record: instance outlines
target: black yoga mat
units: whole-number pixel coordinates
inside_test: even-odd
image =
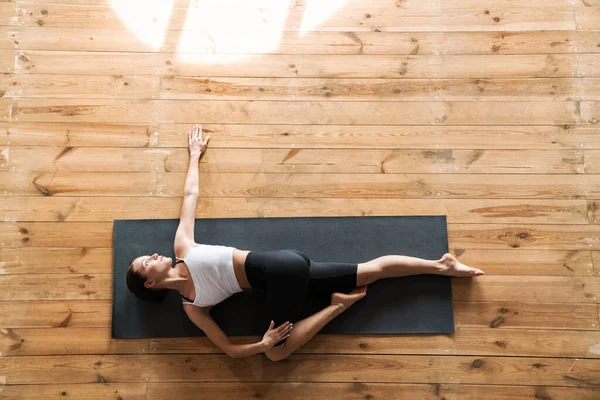
[[[196,243],[225,245],[247,250],[297,249],[315,261],[333,261],[359,263],[387,254],[399,254],[429,259],[439,259],[448,249],[445,216],[425,217],[387,217],[320,217],[197,219],[195,223],[195,239]],[[178,292],[171,291],[162,304],[143,303],[127,290],[125,279],[129,263],[138,256],[155,253],[173,257],[173,243],[179,220],[116,220],[114,224],[114,265],[112,338],[188,337],[205,335],[185,315]],[[326,326],[320,333],[344,334],[454,333],[450,278],[436,275],[419,275],[409,277],[381,280],[369,286],[367,296],[355,304]],[[251,290],[236,294],[213,308],[210,313],[228,336],[264,335],[263,291]],[[327,306],[331,300],[329,296],[316,297],[312,296],[306,302],[302,315],[307,316]]]

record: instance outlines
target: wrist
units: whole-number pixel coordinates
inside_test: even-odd
[[[265,342],[263,341],[265,340],[261,340],[258,344],[261,351],[262,352],[264,352],[268,350],[269,348]]]

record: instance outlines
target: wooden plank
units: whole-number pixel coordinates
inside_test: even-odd
[[[4,329],[17,328],[51,328],[58,327],[63,328],[67,327],[80,328],[110,328],[112,316],[111,312],[112,300],[62,300],[60,301],[32,301],[28,302],[12,301],[0,301],[0,327]],[[581,306],[570,321],[576,327],[580,328],[584,321],[591,319],[587,309]]]
[[[599,358],[598,344],[600,337],[600,331],[513,330],[503,329],[480,329],[458,328],[454,335],[318,335],[305,346],[296,352],[297,354],[411,354],[468,355],[540,356]],[[169,354],[220,353],[222,352],[205,337],[150,340],[150,352],[154,354]],[[236,342],[251,343],[261,339],[258,337],[237,338]],[[18,355],[33,355],[32,351]],[[39,330],[26,330],[27,333]]]
[[[0,2],[0,20],[2,24],[15,24],[17,20],[19,5],[13,2]]]
[[[9,98],[1,98],[0,101],[0,120],[9,120],[11,117],[13,104],[13,100]]]
[[[18,400],[34,398],[53,400],[57,400],[66,398],[74,398],[84,400],[91,400],[101,398],[109,398],[133,400],[147,400],[147,388],[145,383],[110,383],[104,382],[102,383],[83,384],[77,385],[70,384],[42,385],[11,385],[3,386],[2,391],[2,398],[6,400]],[[585,394],[584,390],[571,389],[575,393]],[[549,393],[556,393],[551,388]]]
[[[384,173],[431,173],[444,174],[448,173],[497,174],[564,174],[585,172],[583,150],[453,150],[449,149],[431,150],[302,149],[217,149],[206,151],[199,164],[199,173],[243,173],[254,172],[277,173],[313,173],[317,174],[336,173],[354,174],[361,173],[379,174]],[[133,171],[188,172],[189,150],[181,148],[132,148],[55,147],[41,146],[27,147],[11,146],[7,167],[14,171],[84,171],[107,172]],[[590,158],[586,156],[585,173],[599,173],[587,163]],[[586,153],[594,155],[600,161],[600,151]],[[523,160],[529,160],[524,165]]]
[[[573,387],[584,385],[595,387],[598,383],[600,360],[584,359],[552,358],[475,357],[463,356],[363,356],[359,358],[351,355],[292,355],[283,363],[274,363],[263,357],[251,357],[241,360],[233,360],[223,355],[121,355],[117,356],[32,356],[0,358],[0,366],[6,375],[6,383],[10,385],[25,384],[115,382],[209,382],[266,381],[289,382],[303,381],[326,382],[387,382],[410,383],[448,383],[455,382],[479,384],[501,384],[512,385],[527,382],[533,385],[549,385],[559,383],[564,386]],[[432,374],[432,366],[436,373]]]
[[[12,119],[25,122],[72,122],[167,123],[181,122],[194,123],[221,123],[225,114],[230,123],[259,124],[299,124],[428,125],[530,125],[546,124],[555,125],[576,124],[580,122],[579,102],[573,101],[539,102],[436,102],[403,102],[401,107],[391,102],[340,102],[232,101],[148,100],[78,99],[4,99],[12,104]]]
[[[94,195],[108,196],[137,195],[155,195],[156,177],[155,172],[129,172],[125,173],[103,172],[60,172],[55,174],[34,172],[30,173],[0,172],[0,191],[17,195],[51,196]]]
[[[466,249],[473,247],[481,249],[533,248],[541,250],[597,250],[600,246],[599,226],[595,225],[548,225],[532,226],[502,225],[487,226],[480,224],[467,225],[457,224],[448,225],[449,242],[451,246]]]
[[[598,388],[576,388],[541,386],[508,386],[452,384],[440,384],[356,383],[251,383],[160,383],[148,384],[148,400],[179,400],[187,397],[201,400],[214,399],[246,399],[250,398],[273,399],[285,398],[292,400],[309,398],[316,400],[328,400],[332,398],[348,400],[353,399],[385,399],[404,398],[429,400],[442,399],[473,399],[484,398],[489,400],[520,399],[562,399],[597,400]],[[18,386],[15,388],[24,388],[27,386]]]
[[[158,133],[148,125],[97,124],[47,123],[38,123],[0,122],[0,144],[16,146],[20,145],[59,146],[73,146],[142,147],[148,147],[155,146],[158,138]]]
[[[133,16],[131,7],[90,7],[74,5],[19,3],[18,21],[25,26],[63,28],[84,27],[127,30],[130,26],[152,28],[161,31],[167,28],[193,32],[200,27],[214,30],[214,36],[224,35],[217,28],[226,29],[235,39],[244,40],[244,34],[255,30],[276,31],[371,31],[377,29],[381,31],[516,31],[539,30],[575,30],[574,11],[568,8],[548,8],[542,13],[536,10],[525,8],[503,8],[499,10],[455,9],[424,9],[416,10],[399,7],[376,8],[372,6],[365,8],[339,8],[325,18],[307,14],[303,8],[251,8],[197,7],[169,9],[168,5],[150,8],[148,13]]]
[[[600,102],[586,101],[581,103],[581,110],[580,114],[582,123],[587,123],[593,125],[600,124]]]
[[[8,274],[12,275],[23,274],[27,275],[48,274],[81,274],[112,273],[112,250],[108,248],[34,248],[4,248],[0,262],[0,274]],[[585,264],[584,260],[579,261],[579,256],[576,261],[569,265]],[[586,267],[580,266],[581,272]]]
[[[600,252],[592,252],[593,258],[594,271],[596,275],[600,275]]]
[[[600,57],[595,54],[581,54],[577,56],[578,60],[578,64],[577,69],[580,76],[600,76],[600,63],[599,65]]]
[[[272,174],[222,173],[222,174],[201,174],[200,197],[289,197],[293,198],[308,197],[413,198],[535,198],[571,199],[599,197],[600,184],[594,175],[488,175],[484,181],[478,175],[458,174],[449,175],[437,174],[380,174],[375,180],[371,174],[324,174],[317,177],[313,174]],[[185,173],[157,172],[157,196],[177,196],[182,194],[185,181]],[[63,173],[59,172],[52,175],[60,180],[62,176],[90,175],[93,173]],[[51,192],[55,191],[52,185],[44,185]],[[30,174],[21,173],[24,177]]]
[[[489,80],[483,79],[465,80],[443,79],[439,80],[389,79],[322,79],[288,78],[220,78],[198,77],[161,77],[160,99],[220,100],[246,100],[325,101],[329,100],[342,101],[429,101],[433,100],[446,101],[537,101],[560,100],[564,101],[585,96],[586,100],[600,100],[600,78],[579,78],[497,79]]]
[[[431,3],[424,2],[417,0],[403,0],[401,4],[393,0],[348,0],[343,4],[350,8],[375,7],[398,7],[408,9],[440,9],[484,8],[490,4],[484,0],[441,0]],[[245,8],[267,7],[276,8],[302,8],[313,7],[319,10],[327,10],[332,7],[326,3],[313,3],[306,0],[297,0],[293,2],[283,2],[275,0],[264,0],[241,2],[237,0],[195,0],[191,2],[187,0],[172,0],[172,6],[176,8],[186,8],[191,6],[196,8],[207,7],[221,7],[228,8],[234,6]],[[536,7],[542,10],[560,8],[585,7],[600,6],[599,0],[587,0],[575,3],[569,0],[503,0],[502,4],[508,7]],[[37,3],[44,4],[64,4],[106,6],[127,4],[129,0],[38,0]]]
[[[400,142],[403,149],[437,149],[444,148],[465,149],[600,149],[600,136],[596,127],[566,125],[558,127],[548,126],[512,126],[508,127],[498,126],[481,127],[475,126],[464,127],[400,126],[326,126],[203,124],[203,131],[211,135],[210,147],[275,148],[398,148]],[[187,136],[190,130],[190,124],[160,124],[158,131],[158,147],[188,147]],[[41,128],[38,124],[30,124],[30,130]],[[20,137],[20,144],[26,139]],[[58,124],[47,124],[53,126]]]
[[[600,151],[588,150],[584,152],[585,166],[585,173],[597,174],[600,173]]]
[[[423,79],[440,78],[487,79],[505,77],[564,78],[575,77],[578,69],[578,61],[584,62],[598,56],[593,54],[587,56],[575,54],[521,55],[431,55],[394,56],[376,55],[365,57],[358,55],[332,55],[325,57],[318,55],[258,55],[241,60],[238,54],[203,54],[84,52],[73,52],[30,50],[18,50],[15,61],[15,72],[43,74],[122,75],[210,76],[215,77],[272,77],[371,78],[400,78]],[[584,67],[582,71],[597,67]]]
[[[289,54],[302,55],[306,54],[347,55],[357,54],[374,55],[429,55],[433,54],[454,55],[515,54],[539,54],[596,53],[600,52],[596,44],[600,39],[600,31],[548,31],[497,32],[305,32],[301,35],[295,32],[280,32],[280,41],[277,47],[247,46],[238,50],[246,54]],[[146,52],[177,53],[191,50],[195,53],[226,54],[237,49],[227,45],[226,38],[212,37],[212,43],[208,38],[210,32],[198,31],[193,34],[198,40],[193,49],[179,48],[180,31],[167,30],[159,47],[142,40],[145,32],[141,30],[118,31],[100,28],[54,28],[44,27],[43,35],[39,34],[38,27],[0,27],[0,45],[5,49],[71,51]],[[248,38],[252,38],[254,33],[248,32]]]
[[[88,299],[92,300],[97,299],[110,299],[112,296],[112,274],[87,274],[83,275],[77,274],[41,274],[36,276],[26,275],[0,275],[0,282],[4,285],[10,285],[10,289],[4,290],[0,294],[0,300],[55,300]]]
[[[316,126],[306,125],[266,125],[202,124],[203,131],[211,135],[210,149],[239,147],[246,148],[344,148],[386,148],[397,149],[400,142],[403,149],[512,149],[560,150],[565,149],[600,149],[600,135],[594,126],[472,126],[458,127],[436,126],[361,126],[339,125]],[[191,128],[191,124],[130,125],[79,123],[24,123],[14,122],[0,122],[0,145],[26,146],[111,147],[188,147],[187,136]]]
[[[516,225],[456,224],[448,224],[449,242],[450,248],[496,249],[497,250],[521,247],[525,249],[552,250],[581,250],[586,251],[600,249],[598,241],[598,225],[528,225],[522,226]],[[60,247],[67,243],[72,247],[110,247],[112,243],[112,222],[23,222],[19,223],[1,222],[0,227],[0,239],[3,247]]]
[[[487,276],[480,279],[469,280],[453,278],[453,298],[458,301],[469,302],[481,302],[500,301],[511,299],[521,302],[562,303],[582,303],[589,302],[596,303],[600,295],[600,279],[595,277],[578,278],[574,277],[524,276]]]
[[[591,303],[548,304],[532,303],[501,302],[479,303],[454,301],[455,324],[457,328],[483,328],[492,327],[499,330],[510,329],[530,329],[577,330],[598,331],[598,314],[596,305]],[[112,302],[108,300],[58,300],[56,301],[0,301],[0,327],[6,329],[67,327],[80,328],[111,328],[111,310]]]
[[[82,98],[100,98],[149,99],[158,97],[159,89],[159,78],[155,76],[128,76],[114,75],[104,76],[60,75],[6,74],[0,78],[0,89],[4,91],[4,97],[67,98],[77,97]]]
[[[480,79],[467,80],[461,79],[422,80],[418,79],[326,79],[304,78],[251,78],[163,77],[160,90],[157,76],[50,75],[16,74],[6,74],[0,80],[0,87],[6,97],[90,98],[145,99],[159,98],[171,99],[216,100],[265,100],[308,101],[313,100],[334,101],[467,101],[479,100],[508,101],[537,101],[560,100],[565,101],[583,97],[587,100],[600,100],[600,78],[594,78]]]
[[[333,396],[342,400],[373,398],[415,398],[431,400],[445,396],[444,398],[485,398],[491,400],[499,400],[509,398],[530,399],[549,398],[571,398],[581,400],[597,400],[598,390],[594,388],[587,388],[540,386],[514,386],[439,384],[407,384],[387,383],[383,384],[369,383],[295,383],[204,383],[200,384],[188,383],[150,383],[146,391],[146,383],[122,383],[34,385],[11,385],[3,388],[3,398],[7,400],[17,400],[37,397],[50,400],[64,399],[65,394],[74,398],[89,400],[119,395],[123,399],[142,400],[167,400],[196,399],[200,400],[261,398],[262,399],[279,399],[284,398],[292,400],[301,399],[329,400]]]
[[[594,175],[513,175],[499,174],[491,175],[483,182],[478,174],[379,174],[375,180],[372,174],[303,174],[233,173],[204,174],[200,176],[200,197],[225,197],[332,198],[434,198],[441,199],[476,198],[499,199],[503,198],[524,199],[580,199],[599,197],[600,184]],[[100,196],[182,196],[186,173],[139,172],[0,172],[0,191],[13,196],[66,196],[87,195]]]
[[[0,50],[0,70],[4,73],[10,73],[14,71],[14,67],[16,62],[16,50]]]
[[[600,30],[600,7],[580,7],[575,9],[575,14],[576,30]]]
[[[0,329],[0,350],[4,356],[43,355],[67,355],[90,354],[147,354],[149,347],[149,339],[143,339],[115,340],[111,338],[111,328],[72,328],[56,327],[58,328],[16,329]],[[584,341],[584,336],[576,334],[576,337],[581,336]]]
[[[358,355],[395,354],[480,355],[600,358],[600,351],[597,346],[600,341],[600,331],[512,330],[459,328],[454,335],[318,335],[294,354],[354,354]],[[112,340],[110,328],[71,328],[3,329],[0,333],[0,349],[4,356],[58,355],[111,354],[145,354],[149,352],[156,354],[199,354],[224,353],[205,337],[181,338]],[[231,337],[233,343],[255,343],[263,338],[262,337]]]
[[[590,251],[537,251],[516,249],[506,250],[486,250],[453,248],[452,251],[463,264],[475,266],[485,271],[487,275],[513,275],[560,276],[564,275],[573,276],[579,275],[584,276],[593,276],[592,256]]]
[[[596,303],[600,293],[600,278],[593,277],[505,276],[486,276],[475,279],[453,278],[453,296],[456,301],[471,302],[495,302],[507,300],[532,303]],[[39,274],[35,276],[27,275],[0,275],[0,281],[7,287],[0,295],[0,300],[21,300],[26,301],[51,300],[100,299],[104,300],[112,298],[112,273],[107,274]]]
[[[23,223],[17,224],[6,222],[0,222],[0,245],[7,247],[57,247],[64,246],[66,242],[72,247],[112,247],[112,223],[100,222],[52,223]]]
[[[313,216],[355,216],[446,215],[448,223],[523,224],[586,224],[590,222],[588,215],[589,209],[585,200],[542,200],[466,199],[421,199],[417,202],[411,199],[361,199],[359,204],[354,199],[336,198],[199,198],[195,218],[291,217],[300,215]],[[111,221],[115,219],[129,219],[180,218],[182,197],[8,197],[6,201],[6,221],[73,222]]]

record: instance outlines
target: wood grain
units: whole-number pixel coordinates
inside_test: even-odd
[[[547,304],[514,302],[509,300],[486,303],[454,301],[456,327],[474,328],[515,329],[531,329],[576,330],[599,331],[597,305],[590,303],[575,303],[565,304],[551,303]],[[86,328],[111,328],[111,300],[57,300],[55,301],[0,301],[0,327],[7,329],[67,327]]]
[[[144,399],[157,400],[220,399],[246,399],[250,398],[275,399],[288,398],[293,400],[309,398],[319,400],[328,400],[333,395],[336,399],[349,400],[363,399],[367,396],[385,399],[403,396],[428,400],[439,399],[441,395],[448,399],[469,398],[483,398],[497,400],[509,398],[527,399],[552,398],[575,398],[581,400],[597,400],[598,390],[594,388],[558,387],[546,386],[513,386],[438,384],[320,383],[256,383],[252,382],[236,383],[179,383],[126,383],[62,384],[36,385],[20,385],[6,386],[2,394],[8,400],[26,399],[37,396],[50,400],[63,399],[65,395],[80,399],[94,399],[118,395],[125,399],[140,400]]]
[[[545,124],[556,125],[575,124],[580,122],[579,101],[536,102],[404,102],[401,107],[389,102],[339,102],[217,101],[155,100],[111,100],[69,99],[54,100],[46,99],[5,99],[12,102],[12,118],[24,122],[38,122],[44,120],[50,122],[102,122],[108,120],[123,123],[171,123],[175,122],[200,123],[221,123],[225,114],[231,122],[248,124],[343,124],[376,125],[380,124],[401,125],[502,125],[509,117],[513,125],[530,125]],[[581,118],[588,119],[589,112],[582,109]],[[594,102],[586,102],[586,107],[594,107]]]
[[[424,8],[417,10],[400,7],[377,8],[372,5],[367,8],[340,8],[317,23],[306,23],[312,19],[307,17],[303,8],[227,8],[221,7],[181,8],[155,7],[152,12],[135,16],[136,25],[153,26],[160,30],[169,25],[169,29],[194,31],[197,26],[207,26],[214,29],[226,27],[241,39],[246,31],[259,30],[310,31],[316,30],[327,31],[370,31],[376,29],[383,31],[462,31],[467,30],[480,31],[575,30],[574,11],[567,8],[549,8],[540,13],[528,8],[504,8],[499,10],[429,9]],[[55,28],[72,27],[105,28],[127,30],[130,26],[121,19],[131,20],[135,11],[128,8],[94,6],[88,7],[75,5],[47,4],[30,4],[25,7],[18,7],[18,21],[26,26],[51,27]],[[214,21],[229,21],[219,24]]]
[[[544,356],[561,357],[600,358],[598,346],[600,339],[600,331],[515,330],[486,328],[487,329],[459,328],[454,335],[319,335],[295,354],[353,354],[358,355],[413,354],[513,356]],[[204,337],[169,339],[139,339],[117,340],[111,339],[110,328],[60,328],[14,329],[5,329],[0,332],[0,349],[4,356],[58,355],[131,354],[223,354],[221,350]],[[235,337],[230,339],[234,343],[257,343],[262,337]],[[86,340],[73,340],[74,337]]]
[[[338,173],[351,174],[370,173],[374,174],[389,173],[423,174],[427,173],[448,174],[462,173],[477,174],[564,174],[584,172],[584,152],[580,150],[456,150],[449,149],[431,150],[300,149],[212,149],[204,154],[200,161],[199,168],[200,173],[246,173],[253,172],[276,173],[312,173],[317,174]],[[11,146],[9,157],[6,149],[6,169],[13,171],[116,171],[140,172],[147,171],[174,172],[187,172],[189,164],[188,150],[181,148],[145,148],[131,149],[127,148],[57,147],[41,146],[29,147]],[[598,173],[600,169],[597,165],[600,158],[600,151],[585,153],[585,173]],[[531,160],[526,164],[522,163],[524,159]]]
[[[348,32],[305,32],[301,35],[295,32],[281,32],[278,46],[274,48],[258,47],[248,47],[237,50],[247,54],[345,54],[394,55],[461,54],[465,55],[488,54],[521,54],[598,53],[598,48],[593,44],[598,38],[599,33],[594,31],[547,31],[498,32]],[[230,53],[236,50],[218,37],[209,42],[209,31],[195,31],[194,36],[200,40],[190,49],[179,47],[180,31],[166,30],[160,48],[143,41],[144,31],[132,29],[126,31],[98,28],[56,28],[44,27],[43,35],[39,35],[39,27],[0,27],[1,39],[0,48],[26,50],[36,50],[51,48],[56,51],[160,52],[170,53],[192,51],[196,53]]]
[[[363,356],[359,358],[349,355],[292,355],[283,363],[276,363],[261,357],[234,360],[222,355],[108,355],[104,356],[29,356],[0,358],[0,365],[5,373],[7,384],[40,384],[114,382],[208,382],[212,381],[233,382],[241,380],[255,382],[263,381],[290,382],[305,380],[316,382],[372,382],[423,383],[447,383],[458,382],[470,384],[490,383],[511,385],[520,384],[525,381],[534,385],[550,385],[558,382],[567,387],[588,386],[595,387],[598,383],[600,359],[581,359],[575,363],[576,359],[564,358],[533,358],[449,356]],[[434,374],[424,374],[423,369],[431,370],[435,366]]]
[[[599,76],[598,68],[594,63],[598,58],[598,54],[498,55],[422,55],[396,56],[375,55],[367,57],[359,55],[331,55],[325,58],[319,55],[260,55],[246,58],[240,63],[240,56],[235,54],[201,54],[94,52],[72,52],[37,50],[19,50],[10,52],[13,56],[11,63],[15,67],[14,71],[24,74],[64,74],[75,73],[83,75],[148,75],[234,77],[354,78],[459,79],[483,79],[516,77],[527,78],[569,78],[577,76],[577,71],[585,72],[587,76]],[[77,70],[73,71],[74,62],[78,64]],[[353,65],[350,70],[346,65]]]
[[[600,184],[594,175],[519,175],[493,174],[484,183],[477,174],[380,174],[377,180],[373,181],[373,174],[282,174],[261,173],[237,173],[201,174],[199,196],[209,198],[217,197],[340,198],[402,198],[457,199],[462,198],[499,199],[508,197],[515,199],[589,199],[597,197],[600,190]],[[0,172],[0,191],[13,196],[76,196],[80,195],[103,196],[182,196],[186,173],[164,172]]]
[[[264,197],[248,198],[199,198],[196,210],[196,218],[288,217],[302,215],[315,216],[357,216],[446,215],[448,223],[521,224],[587,224],[596,220],[595,202],[582,200],[531,200],[477,199],[422,199],[417,202],[411,199],[398,199],[362,198],[358,204],[354,199],[340,198],[271,198]],[[181,197],[59,197],[19,197],[7,197],[5,202],[6,214],[5,221],[62,222],[90,222],[111,221],[115,219],[130,219],[179,218],[182,201]]]
[[[488,32],[481,31],[461,32],[370,32],[366,31],[340,32],[315,31],[311,32],[280,32],[279,42],[276,47],[257,46],[238,48],[227,46],[227,39],[219,37],[209,39],[210,31],[195,31],[194,36],[197,40],[192,48],[180,48],[179,43],[181,32],[176,30],[166,30],[160,47],[142,40],[146,31],[133,29],[117,31],[103,28],[58,28],[44,27],[42,36],[38,27],[6,27],[0,26],[0,48],[26,50],[82,51],[159,53],[229,54],[234,53],[245,54],[282,54],[307,55],[312,54],[335,55],[446,55],[538,54],[599,53],[600,49],[595,45],[600,39],[600,31],[559,31],[552,30],[538,31]],[[253,40],[261,39],[260,34],[255,34]],[[246,32],[246,38],[252,37],[252,32]]]
[[[600,149],[600,138],[596,127],[568,125],[560,126],[466,126],[460,127],[438,126],[411,126],[289,125],[202,124],[203,130],[212,137],[207,155],[217,148],[325,148],[334,149],[358,148],[381,149],[495,149],[522,150]],[[101,147],[187,147],[187,136],[191,128],[191,124],[151,124],[63,123],[25,123],[14,121],[8,123],[0,121],[0,145],[28,146]]]

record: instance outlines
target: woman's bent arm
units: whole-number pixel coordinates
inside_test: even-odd
[[[202,309],[192,305],[187,305],[183,307],[191,321],[202,330],[213,343],[228,355],[233,358],[241,358],[261,353],[267,350],[269,347],[261,341],[256,343],[248,344],[235,344],[231,343],[225,334],[212,318],[207,310]]]

